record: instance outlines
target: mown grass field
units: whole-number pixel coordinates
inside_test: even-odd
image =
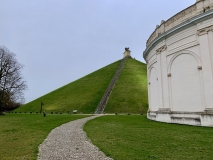
[[[67,113],[67,111],[71,112],[74,110],[78,110],[78,113],[82,112],[83,113],[90,113],[94,112],[98,104],[110,82],[116,71],[121,62],[121,60],[118,61],[113,63],[90,74],[86,76],[68,84],[45,95],[15,110],[15,111],[20,112],[39,112],[40,110],[40,105],[41,101],[44,103],[43,110],[47,112],[63,112]]]
[[[209,160],[213,159],[212,155],[213,145],[213,128],[190,126],[173,124],[169,124],[151,121],[146,118],[146,116],[134,115],[120,115],[116,116],[106,116],[95,119],[87,122],[84,128],[88,136],[94,144],[100,148],[105,154],[111,157],[115,160],[145,160],[149,159],[170,160]]]
[[[107,104],[105,108],[105,112],[108,113],[117,113],[115,112],[122,113],[146,113],[148,108],[148,103],[147,82],[147,69],[146,64],[143,63],[139,61],[132,59],[127,59],[127,60],[122,71],[114,88],[113,89]]]
[[[51,130],[60,125],[67,122],[82,118],[87,117],[86,115],[48,115],[45,117],[39,114],[8,114],[4,116],[0,116],[0,160],[30,160],[37,159],[38,148],[39,144],[41,144],[47,136]]]

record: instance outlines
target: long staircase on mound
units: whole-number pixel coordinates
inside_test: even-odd
[[[109,98],[113,88],[114,87],[121,72],[126,61],[126,59],[129,57],[126,57],[122,59],[122,61],[117,70],[109,85],[106,90],[100,102],[99,103],[95,112],[96,114],[100,114],[104,112],[105,107]]]

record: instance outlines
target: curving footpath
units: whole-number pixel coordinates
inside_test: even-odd
[[[58,127],[52,130],[44,141],[39,147],[38,160],[76,160],[74,159],[83,160],[112,160],[112,159],[108,157],[95,146],[93,145],[87,137],[86,134],[82,129],[84,124],[88,121],[97,117],[101,116],[103,115],[95,115],[97,116],[93,116],[73,121],[69,122]]]

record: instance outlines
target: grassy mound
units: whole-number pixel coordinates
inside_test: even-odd
[[[116,113],[114,112],[123,113],[144,113],[147,111],[148,107],[148,103],[147,82],[147,71],[146,64],[143,63],[133,59],[127,59],[127,60],[121,73],[115,86],[112,91],[111,95],[105,108],[105,112],[108,113]]]
[[[19,112],[40,112],[40,106],[41,100],[44,104],[43,111],[50,112],[71,112],[74,110],[78,110],[78,113],[90,113],[94,112],[103,95],[121,62],[121,60],[119,60],[84,77],[68,84],[45,95],[33,101],[28,103],[14,111]],[[148,107],[147,92],[146,64],[133,59],[127,59],[123,69],[115,86],[110,97],[107,105],[105,109],[105,113],[126,113],[128,112],[133,113],[137,113],[146,112]]]
[[[28,103],[21,107],[15,110],[17,112],[39,112],[40,110],[40,105],[41,101],[44,103],[43,110],[47,112],[65,112],[69,111],[78,110],[78,112],[87,113],[89,113],[94,112],[105,91],[109,84],[117,69],[121,62],[121,60],[118,61],[113,63],[90,74],[82,78],[68,84],[45,95],[33,101]]]
[[[145,160],[149,159],[170,160],[184,160],[188,159],[193,160],[208,160],[212,159],[213,142],[212,135],[213,133],[212,128],[192,126],[173,124],[162,123],[148,120],[145,115],[143,116],[137,115],[123,116],[125,115],[109,116],[100,117],[90,121],[85,124],[84,129],[92,143],[98,147],[108,156],[116,160]]]

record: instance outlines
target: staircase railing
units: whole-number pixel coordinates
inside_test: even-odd
[[[116,72],[110,83],[107,88],[100,102],[99,103],[95,112],[96,114],[100,114],[104,112],[105,107],[109,98],[113,88],[114,88],[115,84],[116,83],[119,76],[121,72],[126,61],[127,57],[123,58],[123,59]]]

